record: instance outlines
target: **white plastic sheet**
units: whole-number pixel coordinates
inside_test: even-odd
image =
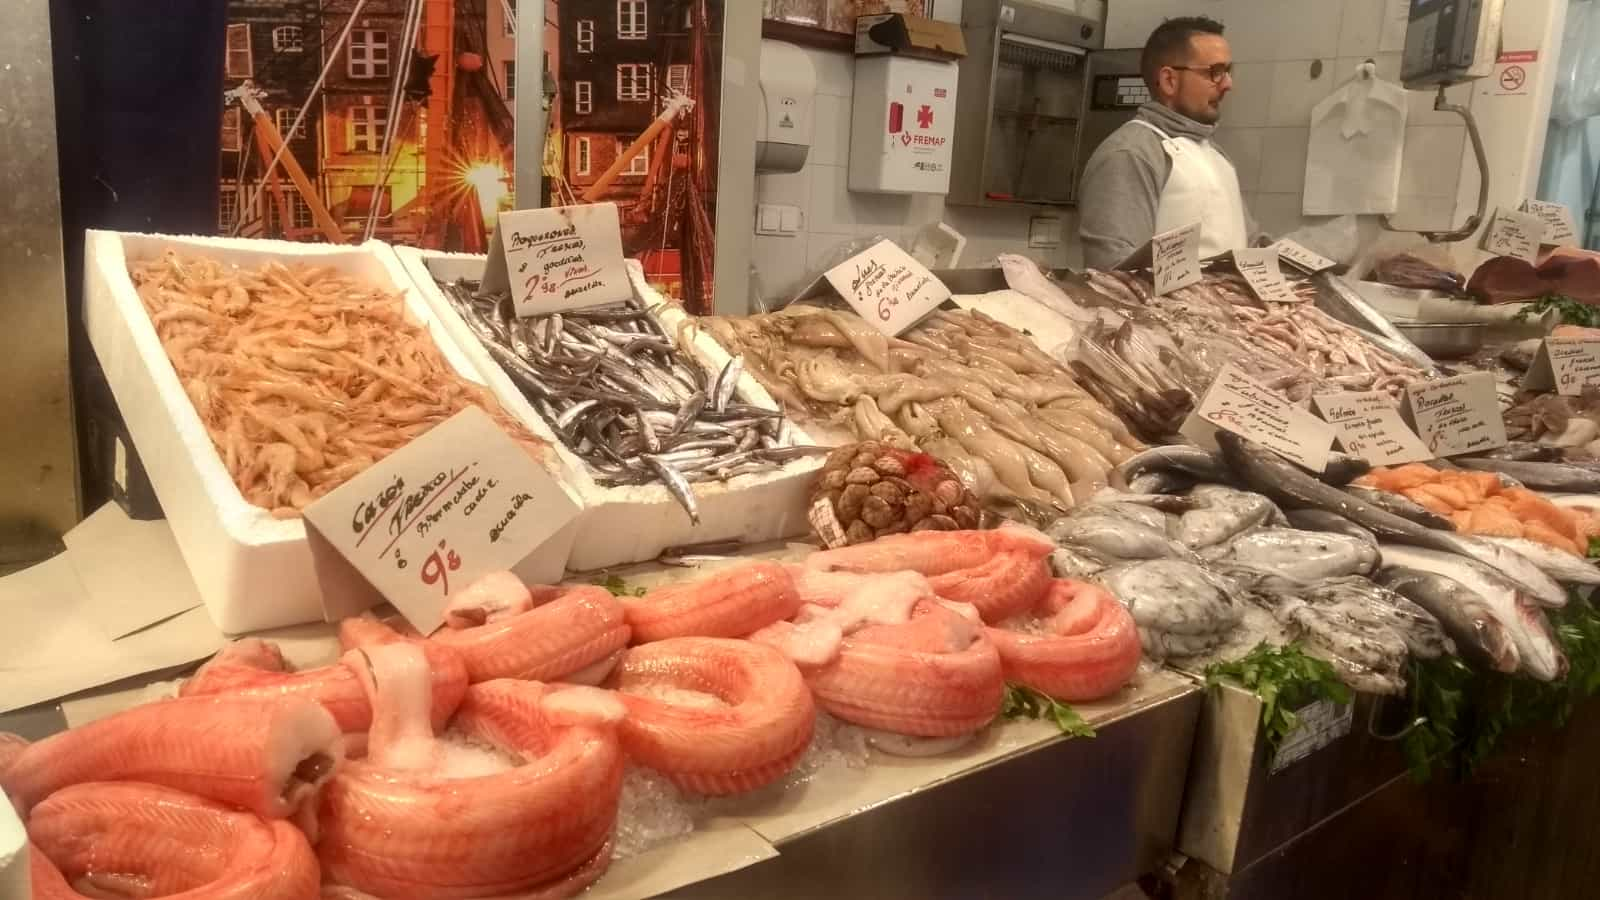
[[[1312,112],[1302,213],[1309,215],[1384,214],[1396,213],[1407,112],[1406,92],[1399,86],[1376,77],[1371,62],[1360,65],[1353,78],[1316,106]]]

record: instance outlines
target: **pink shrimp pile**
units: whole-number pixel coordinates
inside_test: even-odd
[[[180,381],[244,498],[280,517],[295,517],[306,506],[470,404],[482,407],[533,454],[549,448],[508,416],[485,389],[462,378],[446,363],[428,332],[409,319],[401,295],[343,275],[329,267],[289,266],[272,261],[251,273],[206,257],[181,259],[172,253],[131,266],[131,277]]]

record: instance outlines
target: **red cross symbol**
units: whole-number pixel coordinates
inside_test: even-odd
[[[933,121],[933,112],[930,106],[925,104],[921,106],[917,113],[918,127],[924,130],[930,128]]]

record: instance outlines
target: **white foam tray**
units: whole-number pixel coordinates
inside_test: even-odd
[[[491,357],[439,289],[434,279],[481,278],[486,258],[480,255],[452,254],[397,247],[393,249],[444,326],[478,367],[478,371],[502,404],[534,432],[554,444],[565,465],[565,472],[585,504],[568,566],[576,571],[591,570],[655,559],[668,547],[738,538],[755,544],[803,534],[809,526],[804,514],[806,491],[823,461],[819,456],[790,461],[775,471],[739,476],[726,483],[711,482],[693,485],[701,519],[697,527],[664,487],[656,484],[608,488],[597,484],[584,461],[565,447],[498,364]],[[670,336],[684,315],[648,286],[637,264],[628,263],[635,295],[650,309],[663,304],[657,317]],[[693,351],[708,371],[718,372],[729,357],[703,332],[692,341]],[[740,380],[738,399],[770,410],[778,407],[748,374]],[[791,441],[805,442],[810,439],[790,422]]]
[[[222,631],[233,634],[323,620],[323,590],[302,520],[279,520],[243,498],[193,407],[136,292],[128,270],[129,263],[155,258],[170,248],[252,269],[272,260],[311,261],[404,293],[408,314],[427,327],[448,363],[465,377],[482,384],[477,370],[446,328],[441,327],[392,252],[379,241],[357,247],[191,236],[148,235],[91,230],[86,237],[84,314],[89,337],[152,484],[210,616]],[[515,568],[525,580],[545,583],[559,581],[577,533],[576,522],[558,533]]]

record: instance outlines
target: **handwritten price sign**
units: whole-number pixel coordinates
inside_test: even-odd
[[[1214,429],[1222,429],[1259,443],[1313,471],[1320,472],[1325,469],[1330,448],[1335,436],[1331,426],[1292,403],[1230,364],[1220,371],[1199,406],[1182,427],[1181,432],[1203,446],[1215,446]]]
[[[438,627],[449,596],[489,572],[513,568],[578,515],[578,508],[550,475],[480,409],[471,406],[306,508],[305,520],[424,635]]]
[[[632,296],[624,262],[617,209],[611,202],[584,206],[518,210],[500,214],[482,286],[483,293],[511,292],[517,315],[527,316],[623,301]]]
[[[884,240],[825,273],[824,278],[865,319],[882,333],[891,337],[896,336],[927,315],[950,297],[949,289],[928,270],[891,241]]]
[[[1439,458],[1493,449],[1507,444],[1505,426],[1500,412],[1493,373],[1476,372],[1444,379],[1415,383],[1407,387],[1404,397],[1403,413],[1430,452]]]
[[[1587,385],[1600,382],[1600,341],[1585,338],[1567,337],[1548,337],[1543,342],[1522,383],[1527,390],[1547,390],[1553,387],[1559,395],[1579,396]]]

